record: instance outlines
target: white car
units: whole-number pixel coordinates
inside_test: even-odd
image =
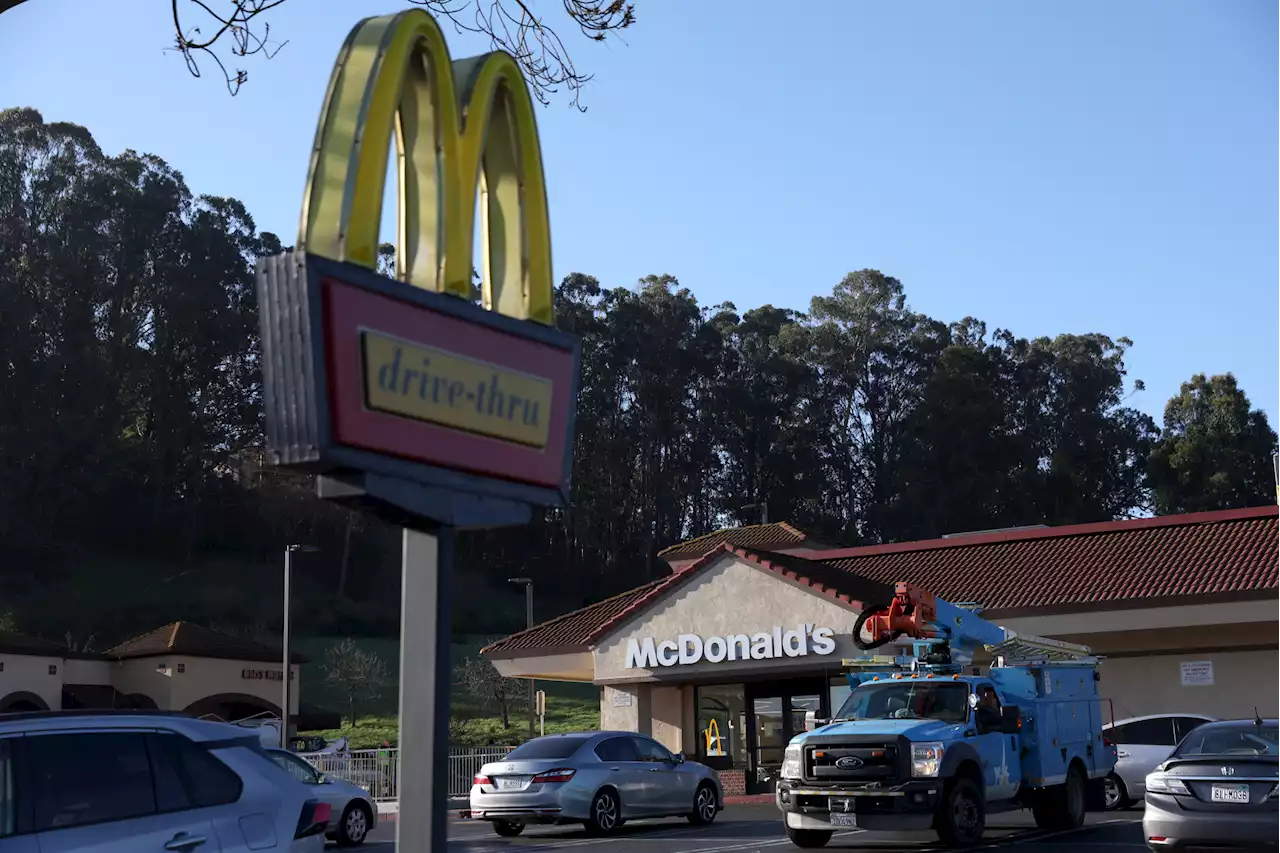
[[[322,853],[331,807],[275,764],[263,751],[256,733],[237,726],[162,712],[48,711],[0,715],[0,853],[247,853],[254,850],[281,853]]]
[[[377,810],[366,790],[343,779],[327,776],[301,757],[287,750],[275,748],[267,750],[267,754],[283,769],[297,779],[311,788],[314,796],[330,805],[331,816],[326,835],[343,847],[360,845],[376,825]]]
[[[1103,738],[1117,747],[1117,763],[1114,771],[1105,781],[1105,802],[1107,810],[1124,808],[1142,801],[1145,796],[1145,777],[1171,755],[1178,743],[1193,729],[1216,718],[1196,714],[1160,714],[1128,718],[1103,726]]]

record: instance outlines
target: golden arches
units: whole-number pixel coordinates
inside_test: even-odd
[[[554,323],[549,224],[544,178],[533,104],[519,67],[509,54],[499,51],[452,63],[440,26],[423,10],[415,9],[363,20],[351,31],[336,61],[325,98],[311,158],[300,223],[299,247],[318,255],[375,269],[387,155],[393,127],[397,146],[399,184],[396,277],[412,285],[465,298],[470,296],[477,188],[481,206],[483,307],[549,325]]]

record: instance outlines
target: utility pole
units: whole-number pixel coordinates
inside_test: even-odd
[[[510,584],[524,587],[526,603],[526,629],[534,628],[533,589],[533,582],[531,578],[525,577],[508,578]],[[528,721],[530,738],[535,737],[536,703],[536,687],[534,679],[528,679],[528,709],[529,717]]]

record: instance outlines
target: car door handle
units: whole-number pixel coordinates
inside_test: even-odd
[[[609,768],[610,772],[616,772],[620,770],[620,768],[615,766]]]
[[[183,851],[192,849],[205,843],[207,839],[205,837],[192,835],[184,832],[180,832],[164,844],[164,849],[172,851]]]
[[[1119,758],[1125,758],[1130,757],[1130,753],[1127,751],[1118,751],[1117,756]]]
[[[651,767],[650,769],[649,767],[649,772],[661,772],[662,768],[656,767]]]

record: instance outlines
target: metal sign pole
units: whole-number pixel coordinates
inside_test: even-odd
[[[401,806],[396,823],[396,850],[400,853],[444,853],[447,841],[447,781],[448,719],[450,699],[450,613],[454,528],[440,525],[432,534],[409,528],[403,530],[402,591],[400,662],[400,721],[397,799]]]

